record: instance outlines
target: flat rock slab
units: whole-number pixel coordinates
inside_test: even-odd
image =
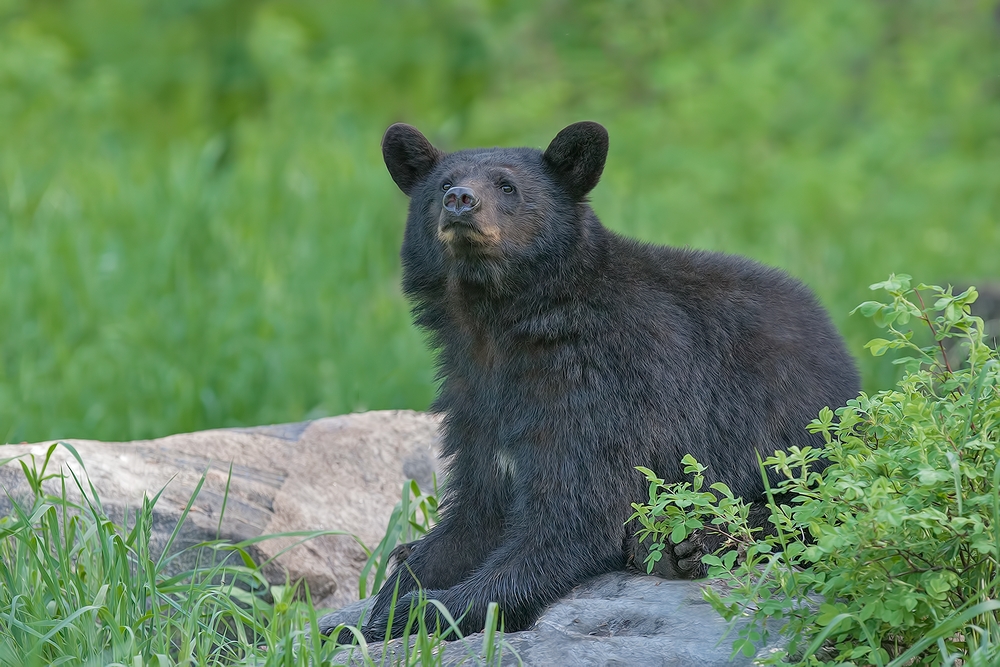
[[[701,596],[703,582],[667,580],[658,577],[618,572],[599,576],[577,587],[563,599],[550,606],[529,630],[503,635],[503,665],[517,665],[519,660],[527,666],[590,665],[660,667],[695,667],[750,666],[753,660],[740,655],[730,660],[732,642],[737,638],[735,630],[722,640],[728,625]],[[483,634],[477,634],[445,645],[443,665],[475,664],[483,646]],[[365,599],[320,619],[320,629],[326,633],[339,624],[357,625],[369,602]],[[402,655],[401,639],[387,645],[387,662],[394,665],[393,658]],[[381,647],[372,647],[373,656],[380,659]]]
[[[340,530],[354,535],[370,548],[379,543],[406,479],[416,479],[423,488],[429,488],[436,469],[439,418],[411,411],[381,411],[327,418],[287,425],[215,430],[123,443],[69,440],[79,454],[109,516],[118,521],[127,511],[141,506],[143,498],[164,490],[155,508],[152,544],[154,551],[164,545],[203,474],[206,479],[176,543],[183,547],[219,537],[235,542],[262,535],[294,531]],[[322,535],[283,552],[301,538],[274,538],[257,543],[252,550],[259,563],[275,557],[275,564],[264,571],[274,583],[284,583],[286,570],[292,580],[304,578],[319,608],[336,608],[357,600],[358,578],[367,556],[354,538],[346,535]],[[8,492],[14,499],[30,495],[18,463],[0,466],[0,511],[9,511]],[[0,460],[27,455],[43,456],[50,443],[0,446]],[[80,476],[80,466],[65,447],[57,447],[49,470],[70,469]],[[59,494],[59,480],[49,480],[46,491]],[[182,558],[175,567],[189,566]]]
[[[219,537],[232,541],[289,531],[343,530],[373,547],[380,539],[406,479],[414,479],[428,488],[436,470],[439,418],[403,410],[347,415],[288,425],[215,430],[126,443],[69,440],[84,460],[85,472],[65,447],[56,447],[49,471],[62,468],[92,482],[110,516],[117,520],[141,505],[142,499],[163,491],[154,512],[153,550],[162,549],[203,475],[206,480],[177,539],[181,548]],[[751,664],[743,655],[729,661],[734,633],[723,639],[728,626],[701,597],[702,582],[676,581],[622,572],[603,575],[581,585],[547,609],[531,629],[503,636],[503,664],[550,665],[614,665],[702,667]],[[318,608],[341,608],[321,619],[321,630],[343,623],[357,625],[369,602],[357,600],[358,578],[366,557],[360,545],[349,535],[323,535],[293,547],[298,538],[274,538],[257,543],[251,551],[258,562],[273,558],[276,564],[264,570],[273,583],[284,583],[286,576],[307,581]],[[481,664],[484,636],[480,633],[443,646],[444,665]],[[0,467],[0,511],[10,511],[7,494],[16,499],[31,496],[19,465],[13,461]],[[0,446],[0,459],[44,455],[50,443]],[[399,639],[388,644],[387,665],[403,654],[404,645]],[[59,493],[59,479],[46,482],[47,492]],[[180,559],[176,566],[184,569],[193,564]],[[376,657],[383,649],[371,646]]]

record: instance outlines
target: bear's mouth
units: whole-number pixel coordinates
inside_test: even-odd
[[[484,226],[466,219],[445,216],[439,221],[437,237],[453,255],[464,257],[493,254],[500,244],[501,240],[499,230],[494,226]]]

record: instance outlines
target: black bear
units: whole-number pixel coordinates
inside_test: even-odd
[[[794,445],[820,444],[804,427],[825,406],[838,406],[858,394],[859,378],[852,358],[811,290],[782,271],[733,255],[652,245],[624,238],[603,227],[586,199],[602,174],[608,149],[608,132],[596,122],[578,122],[560,131],[544,152],[526,148],[473,149],[444,154],[411,125],[393,124],[384,135],[382,149],[389,174],[410,200],[402,251],[403,287],[416,319],[439,351],[440,393],[432,409],[444,414],[442,455],[448,466],[439,524],[415,544],[379,592],[362,632],[370,641],[384,638],[394,595],[398,595],[391,636],[399,636],[418,587],[449,609],[463,634],[483,629],[488,603],[498,602],[508,632],[527,628],[544,607],[590,576],[625,568],[633,543],[630,504],[648,500],[648,484],[635,466],[648,466],[669,482],[684,480],[680,459],[689,452],[708,467],[707,482],[723,481],[749,502],[761,504],[765,496],[757,458]],[[702,575],[699,550],[690,542],[674,548],[680,574]],[[430,628],[438,622],[436,606],[426,606]]]

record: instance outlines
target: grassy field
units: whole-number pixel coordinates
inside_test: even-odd
[[[282,422],[361,409],[427,407],[434,390],[432,356],[412,326],[398,286],[398,258],[406,204],[381,165],[378,142],[386,125],[400,119],[417,125],[441,146],[544,145],[562,126],[585,117],[605,123],[613,141],[604,177],[592,204],[608,227],[650,241],[740,253],[783,267],[815,288],[859,356],[869,388],[889,386],[895,369],[861,350],[874,331],[848,311],[867,296],[867,285],[900,270],[933,282],[995,280],[1000,273],[1000,31],[994,2],[947,2],[567,2],[563,0],[351,2],[236,0],[0,0],[0,442],[72,437],[132,439],[219,426]]]

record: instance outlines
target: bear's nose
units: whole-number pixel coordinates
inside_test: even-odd
[[[479,207],[480,201],[472,189],[465,187],[453,187],[445,192],[443,199],[443,205],[446,210],[455,215],[461,215],[469,211],[473,211]]]

